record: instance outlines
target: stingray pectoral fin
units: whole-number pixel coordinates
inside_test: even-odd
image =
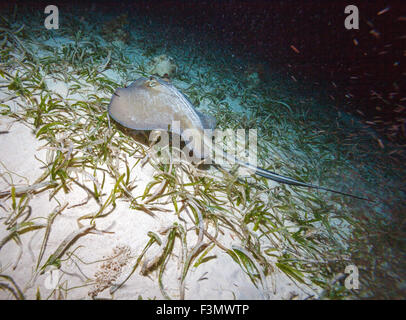
[[[196,110],[196,112],[200,118],[202,122],[203,128],[206,129],[214,130],[216,127],[216,118],[212,116],[205,114],[201,113],[201,112]]]
[[[369,201],[373,202],[373,200],[358,196],[348,193],[335,190],[328,188],[310,184],[304,183],[291,178],[276,174],[276,173],[260,168],[254,166],[250,164],[239,162],[250,169],[255,170],[255,174],[277,182],[292,185],[317,189],[331,192],[363,200]]]

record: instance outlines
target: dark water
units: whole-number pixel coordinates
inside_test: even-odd
[[[304,130],[323,132],[329,125],[336,127],[335,119],[343,126],[348,141],[330,141],[328,135],[320,138],[332,150],[341,150],[354,164],[354,175],[342,177],[340,172],[332,172],[338,187],[350,187],[356,191],[366,191],[358,188],[361,182],[378,187],[368,189],[368,195],[379,198],[383,204],[377,211],[390,220],[384,232],[377,231],[385,241],[396,249],[394,255],[400,258],[396,267],[397,276],[389,279],[386,274],[380,275],[382,286],[377,289],[376,298],[389,297],[385,293],[385,283],[392,284],[404,279],[404,204],[405,188],[404,173],[406,134],[406,98],[404,57],[406,48],[406,10],[403,1],[291,1],[72,1],[55,3],[59,9],[61,31],[71,14],[77,16],[89,29],[83,32],[101,32],[107,41],[122,40],[128,47],[140,46],[149,58],[166,52],[175,58],[187,70],[195,66],[197,56],[204,56],[208,65],[216,70],[224,81],[231,81],[246,74],[257,73],[261,84],[249,94],[271,95],[277,93],[280,100],[297,102],[292,107],[294,112],[299,112],[301,106],[306,106],[309,117],[313,124],[310,129],[304,124]],[[343,24],[347,16],[344,12],[345,6],[351,4],[359,8],[359,30],[347,30]],[[21,10],[36,13],[49,3],[31,2],[16,2]],[[122,20],[119,28],[102,31],[102,27],[117,19]],[[2,4],[2,10],[12,12],[14,3]],[[372,207],[360,205],[357,210],[366,212]],[[376,252],[383,260],[387,259],[384,250]],[[404,283],[394,297],[404,293]],[[128,60],[138,60],[136,55],[128,55]],[[258,114],[266,118],[264,111],[258,107]],[[142,36],[135,39],[135,33]]]
[[[195,40],[194,46],[199,45],[206,49],[211,45],[221,51],[228,47],[236,59],[243,58],[251,59],[254,65],[260,65],[259,70],[264,78],[277,74],[291,83],[292,90],[313,90],[314,94],[338,108],[357,115],[369,126],[383,133],[388,140],[403,144],[406,140],[405,121],[405,79],[404,54],[406,39],[406,11],[403,1],[353,1],[349,3],[340,0],[318,1],[311,0],[265,1],[246,1],[100,1],[88,2],[79,1],[59,2],[60,10],[68,12],[75,10],[85,13],[103,13],[106,19],[123,13],[128,14],[129,29],[137,29],[137,21],[147,20],[159,39],[162,46],[172,46],[183,45],[185,50],[192,45],[191,39]],[[345,15],[344,8],[349,4],[358,6],[359,12],[359,30],[347,30],[344,26]],[[26,7],[39,8],[39,3],[23,2]]]

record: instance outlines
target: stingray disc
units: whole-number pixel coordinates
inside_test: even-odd
[[[195,156],[199,156],[206,157],[207,153],[202,154],[197,146],[201,144],[203,138],[198,136],[204,134],[204,129],[214,130],[216,123],[215,118],[203,114],[197,111],[190,102],[178,89],[168,82],[155,78],[148,79],[141,77],[126,88],[120,88],[115,91],[108,108],[109,115],[118,123],[127,128],[135,130],[153,130],[170,131],[182,136],[194,152]],[[192,142],[187,140],[191,138],[183,133],[189,129],[193,129],[194,131]],[[179,125],[173,126],[175,120]]]

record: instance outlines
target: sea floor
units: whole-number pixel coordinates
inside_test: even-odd
[[[404,175],[404,162],[397,157],[401,152],[352,116],[321,101],[311,92],[300,95],[289,90],[296,84],[268,70],[265,78],[258,77],[260,62],[236,58],[228,49],[200,42],[194,37],[173,39],[156,24],[151,24],[147,18],[137,17],[136,24],[113,15],[108,17],[90,13],[69,16],[59,30],[45,30],[42,14],[20,12],[3,16],[1,21],[0,106],[0,290],[0,298],[53,299],[314,299],[405,298]],[[198,110],[216,117],[219,129],[256,129],[258,134],[258,161],[260,166],[292,178],[369,198],[365,201],[327,192],[279,184],[259,177],[239,178],[228,172],[214,167],[202,169],[187,163],[163,164],[150,150],[119,129],[108,116],[107,107],[115,88],[127,86],[140,76],[150,76],[149,67],[154,58],[164,54],[172,58],[177,67],[170,81],[188,96]],[[358,271],[359,287],[346,287],[346,266],[355,266]],[[114,18],[123,28],[112,27]]]

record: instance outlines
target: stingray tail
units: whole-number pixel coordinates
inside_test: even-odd
[[[267,170],[253,166],[253,165],[237,160],[239,164],[240,164],[254,171],[258,175],[277,182],[296,186],[307,187],[327,191],[351,197],[362,200],[371,201],[373,200],[358,196],[348,193],[335,190],[328,188],[301,182],[291,178],[283,176]]]

